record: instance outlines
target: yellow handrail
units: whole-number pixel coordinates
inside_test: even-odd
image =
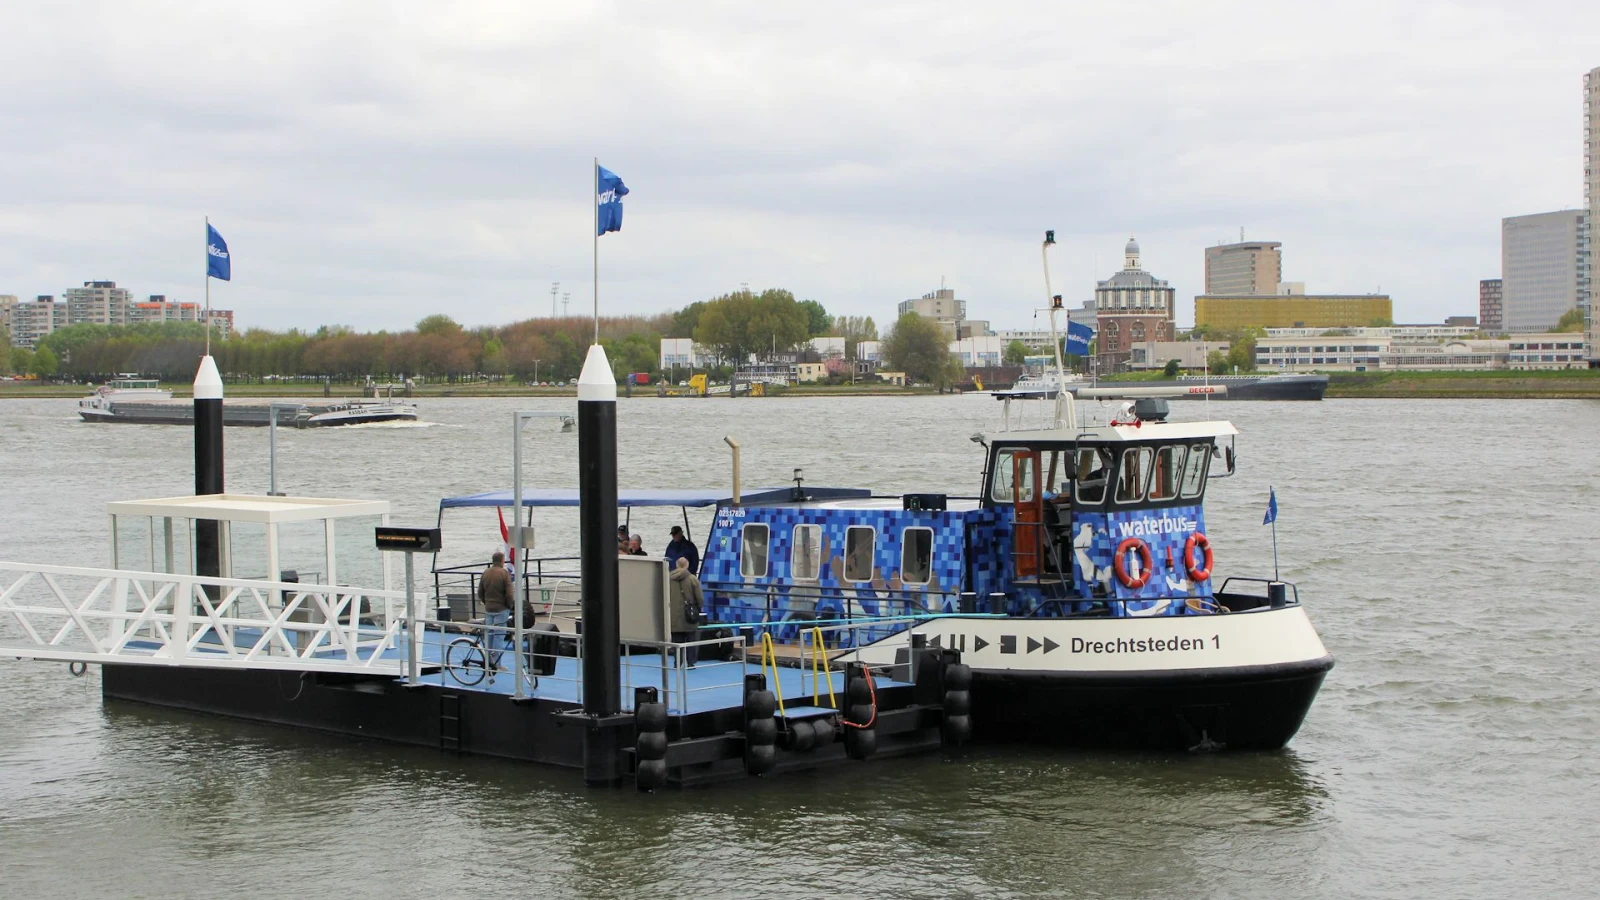
[[[768,662],[769,658],[771,662],[772,673],[770,682],[776,697],[779,716],[786,719],[786,714],[776,658],[775,649],[770,632],[763,632],[762,639],[761,673],[766,676]]]
[[[810,630],[813,646],[812,658],[813,682],[813,705],[820,707],[820,691],[818,684],[826,671],[830,700],[830,708],[839,709],[831,678],[831,668],[825,665],[826,647],[823,633],[821,627],[814,627]]]

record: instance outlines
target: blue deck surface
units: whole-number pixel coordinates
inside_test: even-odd
[[[635,687],[657,687],[671,714],[698,713],[742,707],[744,675],[761,673],[758,663],[703,661],[682,671],[660,653],[626,655],[621,658],[621,708],[632,709]],[[425,628],[421,656],[424,672],[419,683],[458,690],[513,696],[515,683],[514,662],[509,650],[499,653],[499,669],[492,680],[486,677],[473,686],[461,683],[442,664],[447,645],[466,635]],[[816,715],[816,706],[831,706],[828,689],[830,681],[835,695],[841,704],[845,688],[843,672],[824,673],[819,682],[809,668],[777,667],[777,692],[783,697],[785,708],[794,708],[798,716]],[[555,674],[538,677],[536,686],[528,676],[523,691],[524,696],[577,705],[580,701],[581,667],[577,658],[558,657]],[[207,630],[190,654],[224,653],[217,633]],[[261,639],[261,629],[238,627],[234,632],[235,647],[248,648]],[[129,641],[128,649],[156,649],[161,645],[144,641]],[[404,655],[400,648],[384,651],[380,659],[400,661]],[[318,658],[337,659],[345,654],[340,648],[315,653]],[[364,627],[359,631],[363,639],[377,639],[382,632]],[[879,678],[878,687],[890,687],[901,683]],[[364,661],[370,658],[370,650],[357,655]]]
[[[744,675],[761,673],[759,664],[738,661],[726,662],[702,661],[681,671],[669,657],[654,653],[623,656],[621,660],[622,707],[631,709],[635,687],[657,687],[671,714],[697,713],[742,707]],[[439,666],[421,677],[421,683],[460,690],[478,691],[509,696],[514,693],[515,675],[508,669],[515,664],[509,651],[501,652],[498,670],[492,682],[487,678],[472,686],[460,684],[442,665],[443,647],[462,635],[441,634],[431,630],[426,632],[422,655],[424,666]],[[844,695],[844,672],[824,673],[819,684],[810,671],[779,666],[777,680],[786,707],[812,707],[819,698],[822,705],[829,705],[828,682],[841,702]],[[582,670],[576,658],[559,657],[554,675],[539,676],[537,685],[525,684],[524,695],[578,705]],[[880,687],[894,683],[880,679]]]

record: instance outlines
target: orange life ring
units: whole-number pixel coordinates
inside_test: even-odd
[[[1142,588],[1149,582],[1154,569],[1152,556],[1148,544],[1138,537],[1125,538],[1118,546],[1112,563],[1117,578],[1127,589],[1136,590]],[[1129,549],[1136,549],[1140,556],[1141,570],[1137,577],[1130,575],[1126,565],[1126,554]]]
[[[1210,578],[1214,562],[1214,555],[1207,536],[1203,533],[1197,531],[1191,534],[1186,541],[1184,551],[1184,564],[1189,577],[1192,581],[1202,582]],[[1197,547],[1203,552],[1204,566],[1200,567],[1196,564],[1194,551]]]

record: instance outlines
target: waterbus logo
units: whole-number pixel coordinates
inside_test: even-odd
[[[1181,516],[1163,516],[1158,518],[1149,518],[1116,523],[1120,537],[1144,537],[1165,534],[1174,534],[1194,532],[1198,526],[1197,520]]]
[[[208,244],[207,251],[210,256],[226,259],[228,258],[228,253],[215,245]]]

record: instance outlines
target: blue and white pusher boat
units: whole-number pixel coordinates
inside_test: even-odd
[[[1165,396],[1221,393],[1225,387],[1197,386],[1063,391],[1046,400],[1005,400],[1006,430],[973,438],[987,450],[982,480],[975,497],[920,494],[881,498],[866,490],[796,488],[719,508],[709,536],[701,576],[713,621],[762,627],[792,638],[816,621],[900,616],[895,625],[848,631],[859,643],[840,655],[875,665],[893,664],[906,650],[905,628],[912,628],[912,642],[956,650],[973,671],[973,722],[978,739],[1042,741],[1067,745],[1202,749],[1271,749],[1283,747],[1298,730],[1333,660],[1311,625],[1294,585],[1247,574],[1228,575],[1218,566],[1203,507],[1210,480],[1234,474],[1236,428],[1227,421],[1169,422]],[[1105,425],[1080,422],[1076,399],[1138,398]],[[1013,406],[1043,404],[1047,415],[1039,428],[1013,429]],[[930,616],[909,627],[904,616]],[[1058,298],[1049,311],[1054,332]]]

